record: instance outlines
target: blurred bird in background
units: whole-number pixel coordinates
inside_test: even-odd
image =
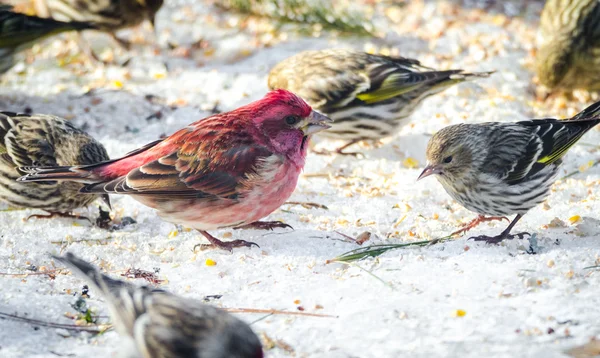
[[[137,26],[148,19],[153,28],[156,14],[163,5],[163,0],[33,0],[35,5],[36,15],[43,17],[50,17],[62,21],[83,21],[92,23],[100,30],[108,33],[120,44],[126,48],[130,47],[130,43],[115,36],[115,32],[121,29]]]
[[[432,175],[436,176],[448,194],[466,208],[480,215],[456,233],[467,231],[482,222],[516,214],[515,218],[500,235],[493,237],[483,235],[471,238],[477,241],[484,241],[490,243],[497,243],[505,239],[522,238],[529,233],[510,234],[511,230],[524,214],[545,200],[559,172],[563,156],[584,134],[600,122],[600,102],[596,102],[569,120],[543,119],[515,122],[492,122],[472,124],[461,124],[445,127],[434,135],[430,140],[427,147],[427,156],[428,164],[418,179]]]
[[[15,64],[15,55],[19,52],[29,48],[38,42],[50,36],[69,31],[79,31],[87,29],[95,29],[96,27],[88,22],[63,22],[55,20],[26,15],[21,13],[13,12],[12,7],[8,5],[0,5],[0,74],[7,71]]]
[[[600,0],[547,0],[542,12],[537,42],[536,70],[539,81],[551,91],[559,90],[564,91],[571,91],[575,89],[600,90]]]
[[[108,155],[104,147],[92,137],[80,130],[64,119],[55,116],[38,114],[30,115],[0,112],[0,199],[15,207],[40,209],[49,212],[50,216],[38,215],[33,215],[29,217],[46,218],[56,216],[77,217],[69,214],[72,210],[89,205],[101,196],[110,207],[108,195],[86,195],[78,192],[84,186],[80,183],[48,181],[29,184],[17,182],[18,178],[24,174],[17,167],[30,166],[83,165],[96,163],[108,160]]]
[[[317,110],[329,116],[334,122],[331,129],[320,135],[328,138],[344,140],[348,143],[337,149],[338,154],[357,154],[342,152],[348,147],[362,140],[378,140],[396,134],[407,119],[427,97],[436,94],[453,85],[464,81],[488,76],[493,72],[466,73],[462,70],[454,70],[438,71],[421,65],[419,61],[405,58],[374,55],[359,51],[340,49],[305,51],[278,63],[269,73],[268,84],[271,89],[283,88],[298,94]]]
[[[313,134],[329,128],[330,119],[312,110],[308,104],[296,95],[284,90],[271,91],[259,100],[229,112],[217,114],[193,123],[162,140],[158,140],[136,150],[121,158],[93,165],[31,167],[22,168],[28,174],[19,179],[19,184],[34,181],[63,180],[88,184],[80,192],[95,194],[125,194],[156,210],[164,220],[196,229],[212,244],[207,246],[230,250],[235,247],[250,247],[257,244],[241,240],[224,242],[210,235],[207,231],[226,227],[270,229],[290,226],[279,221],[269,222],[258,221],[280,207],[292,194],[305,164],[308,145]]]
[[[259,339],[247,324],[224,311],[195,300],[182,298],[164,291],[142,286],[138,287],[119,280],[111,279],[89,263],[78,258],[70,252],[63,257],[53,256],[53,258],[65,264],[76,274],[86,280],[92,288],[102,295],[108,305],[115,329],[120,335],[133,341],[136,352],[135,356],[147,358],[263,358],[263,350]]]

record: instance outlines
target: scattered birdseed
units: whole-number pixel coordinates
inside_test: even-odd
[[[453,317],[464,317],[466,315],[466,311],[461,309],[458,309],[453,312]]]
[[[206,259],[205,264],[207,266],[213,266],[217,265],[217,262],[211,259]]]

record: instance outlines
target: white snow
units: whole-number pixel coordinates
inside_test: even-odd
[[[291,200],[324,203],[330,210],[284,206],[266,219],[286,221],[295,231],[219,230],[212,234],[257,242],[260,248],[192,253],[194,245],[205,242],[198,233],[179,229],[177,236],[168,236],[176,227],[160,220],[152,210],[127,197],[112,196],[114,215],[134,217],[138,223],[120,231],[110,232],[68,219],[22,221],[35,210],[0,211],[0,312],[51,322],[73,324],[63,313],[76,311],[70,306],[84,282],[70,275],[27,275],[29,265],[52,270],[51,254],[69,251],[106,268],[115,277],[132,267],[150,271],[158,267],[163,289],[198,300],[208,295],[223,295],[209,304],[232,308],[273,309],[332,315],[336,318],[236,313],[259,334],[287,343],[293,354],[279,346],[267,350],[267,357],[556,357],[600,334],[599,271],[585,267],[600,264],[599,189],[600,167],[593,167],[557,183],[546,205],[535,208],[520,221],[515,230],[536,233],[540,249],[536,255],[526,254],[529,242],[509,242],[496,246],[459,239],[429,247],[400,249],[350,265],[325,262],[360,246],[344,240],[334,229],[354,237],[367,230],[374,234],[364,245],[409,242],[445,236],[475,216],[451,200],[434,178],[415,182],[423,163],[427,137],[446,125],[468,121],[513,121],[536,117],[567,117],[593,102],[581,92],[568,102],[562,97],[537,101],[530,62],[542,1],[507,1],[490,5],[489,14],[467,1],[463,7],[450,2],[414,1],[399,18],[377,17],[377,24],[385,23],[386,38],[299,37],[290,32],[264,31],[265,21],[250,21],[242,31],[235,26],[243,18],[221,13],[204,2],[182,1],[166,3],[157,20],[161,51],[155,55],[153,38],[147,29],[122,31],[121,37],[148,35],[149,43],[130,52],[115,51],[118,62],[135,55],[128,67],[106,66],[77,62],[59,68],[57,58],[77,51],[61,37],[36,47],[34,61],[4,74],[0,88],[0,109],[21,112],[28,106],[35,112],[65,116],[100,139],[113,158],[210,114],[212,107],[228,111],[265,95],[266,75],[273,64],[301,50],[333,47],[382,48],[384,44],[405,56],[418,58],[431,67],[497,72],[488,79],[462,84],[427,100],[397,137],[386,141],[382,147],[365,151],[366,158],[309,156],[305,171]],[[114,331],[99,335],[58,330],[0,318],[0,353],[1,357],[115,356],[121,341]],[[598,160],[597,145],[600,135],[594,129],[566,155],[564,174],[586,168],[589,162]],[[202,38],[209,43],[209,50],[195,49],[187,59],[166,48],[166,40],[188,47]],[[474,229],[472,234],[497,234],[507,223],[493,222]],[[93,290],[87,303],[106,316],[108,311],[102,299]],[[97,216],[96,206],[81,210],[83,215]],[[106,41],[105,35],[86,33],[85,38]],[[406,168],[410,157],[420,164],[416,169]],[[161,119],[145,119],[160,110]],[[578,214],[582,218],[573,224],[568,220]],[[157,96],[152,103],[143,97],[150,94]],[[564,225],[548,225],[557,217]],[[317,143],[334,149],[337,143]],[[143,279],[131,279],[136,284],[147,284]],[[465,316],[456,317],[457,310],[464,310]],[[210,257],[217,266],[204,264]]]

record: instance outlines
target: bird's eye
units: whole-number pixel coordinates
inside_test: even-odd
[[[285,120],[286,124],[290,125],[294,125],[299,122],[299,117],[291,115],[286,117],[285,116]]]
[[[452,160],[453,159],[452,156],[447,156],[449,157],[444,158],[443,162],[446,163],[450,163]]]

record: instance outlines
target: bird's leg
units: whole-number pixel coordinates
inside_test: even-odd
[[[356,139],[347,143],[333,151],[325,150],[324,149],[320,150],[313,150],[314,153],[318,155],[330,155],[336,153],[334,154],[343,155],[349,155],[357,157],[357,156],[362,155],[362,153],[356,152],[344,152],[343,150],[363,140],[361,139]]]
[[[113,39],[123,48],[128,51],[131,50],[131,42],[117,37],[115,33],[111,32],[110,34]]]
[[[255,243],[242,240],[237,240],[226,242],[224,242],[216,238],[207,232],[206,231],[198,230],[205,238],[207,238],[210,244],[198,244],[194,246],[193,251],[196,252],[196,247],[200,246],[200,249],[203,250],[213,248],[217,248],[225,250],[232,252],[233,248],[240,247],[247,247],[251,248],[253,246],[260,247]]]
[[[89,42],[85,39],[81,33],[76,33],[75,36],[77,36],[77,43],[82,52],[94,63],[96,64],[100,64],[107,65],[111,63],[102,60],[98,56],[93,50]]]
[[[483,222],[494,221],[499,220],[497,221],[505,220],[510,223],[510,220],[506,217],[498,217],[490,216],[492,217],[487,217],[483,215],[478,215],[476,218],[467,223],[462,225],[462,227],[458,230],[452,233],[451,236],[454,236],[465,233],[470,230],[477,226]]]
[[[79,220],[86,220],[91,223],[92,221],[88,218],[80,215],[69,213],[53,212],[49,212],[49,214],[48,215],[38,214],[31,215],[26,218],[25,221],[27,221],[32,218],[41,219],[49,219],[57,217],[70,218],[76,219]]]
[[[512,235],[510,233],[511,230],[517,222],[521,219],[522,215],[518,214],[515,218],[509,225],[500,235],[493,237],[482,235],[474,237],[469,238],[469,240],[480,241],[484,241],[487,243],[491,243],[496,244],[506,239],[511,240],[515,238],[522,239],[527,235],[531,236],[528,232],[524,232]]]
[[[252,223],[237,227],[234,229],[251,229],[268,230],[272,230],[276,228],[289,228],[293,230],[293,227],[280,221],[257,221]]]

